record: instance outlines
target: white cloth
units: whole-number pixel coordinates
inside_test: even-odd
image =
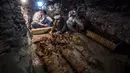
[[[37,21],[41,18],[40,13],[40,11],[39,11],[35,13],[33,17],[33,21]]]
[[[42,19],[40,11],[39,11],[35,13],[32,20],[33,20],[33,23],[36,23],[41,24],[41,23],[43,19]]]
[[[43,20],[44,22],[45,16],[42,16],[41,18],[41,14],[39,10],[38,12],[35,13],[33,17],[33,23],[36,23],[41,24],[42,22]],[[53,22],[53,19],[51,17],[47,16],[45,17],[51,22]]]

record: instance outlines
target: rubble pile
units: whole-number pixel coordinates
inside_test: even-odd
[[[91,56],[87,49],[88,48],[87,45],[85,45],[83,40],[80,39],[80,37],[78,37],[75,35],[67,35],[69,34],[61,35],[56,35],[52,34],[54,35],[49,35],[52,37],[43,37],[41,41],[37,41],[35,44],[37,44],[38,48],[36,49],[36,53],[44,63],[46,67],[47,71],[47,72],[52,73],[103,73],[104,71],[104,67],[103,69],[102,62],[101,64],[98,60]]]

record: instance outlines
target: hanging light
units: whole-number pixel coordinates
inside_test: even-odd
[[[28,1],[26,0],[21,0],[21,2],[23,2],[24,3]]]
[[[39,7],[43,6],[43,2],[39,2],[41,1],[37,2],[37,3]]]

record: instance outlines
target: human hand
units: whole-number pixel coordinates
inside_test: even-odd
[[[46,24],[39,24],[42,26],[49,26]]]
[[[45,27],[49,25],[45,24],[44,24]]]
[[[25,23],[26,24],[28,24],[27,20]]]

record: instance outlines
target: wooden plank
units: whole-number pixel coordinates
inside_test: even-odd
[[[49,32],[50,30],[51,32],[52,27],[46,27],[48,28],[43,28],[31,29],[32,34],[35,35],[44,34]]]

